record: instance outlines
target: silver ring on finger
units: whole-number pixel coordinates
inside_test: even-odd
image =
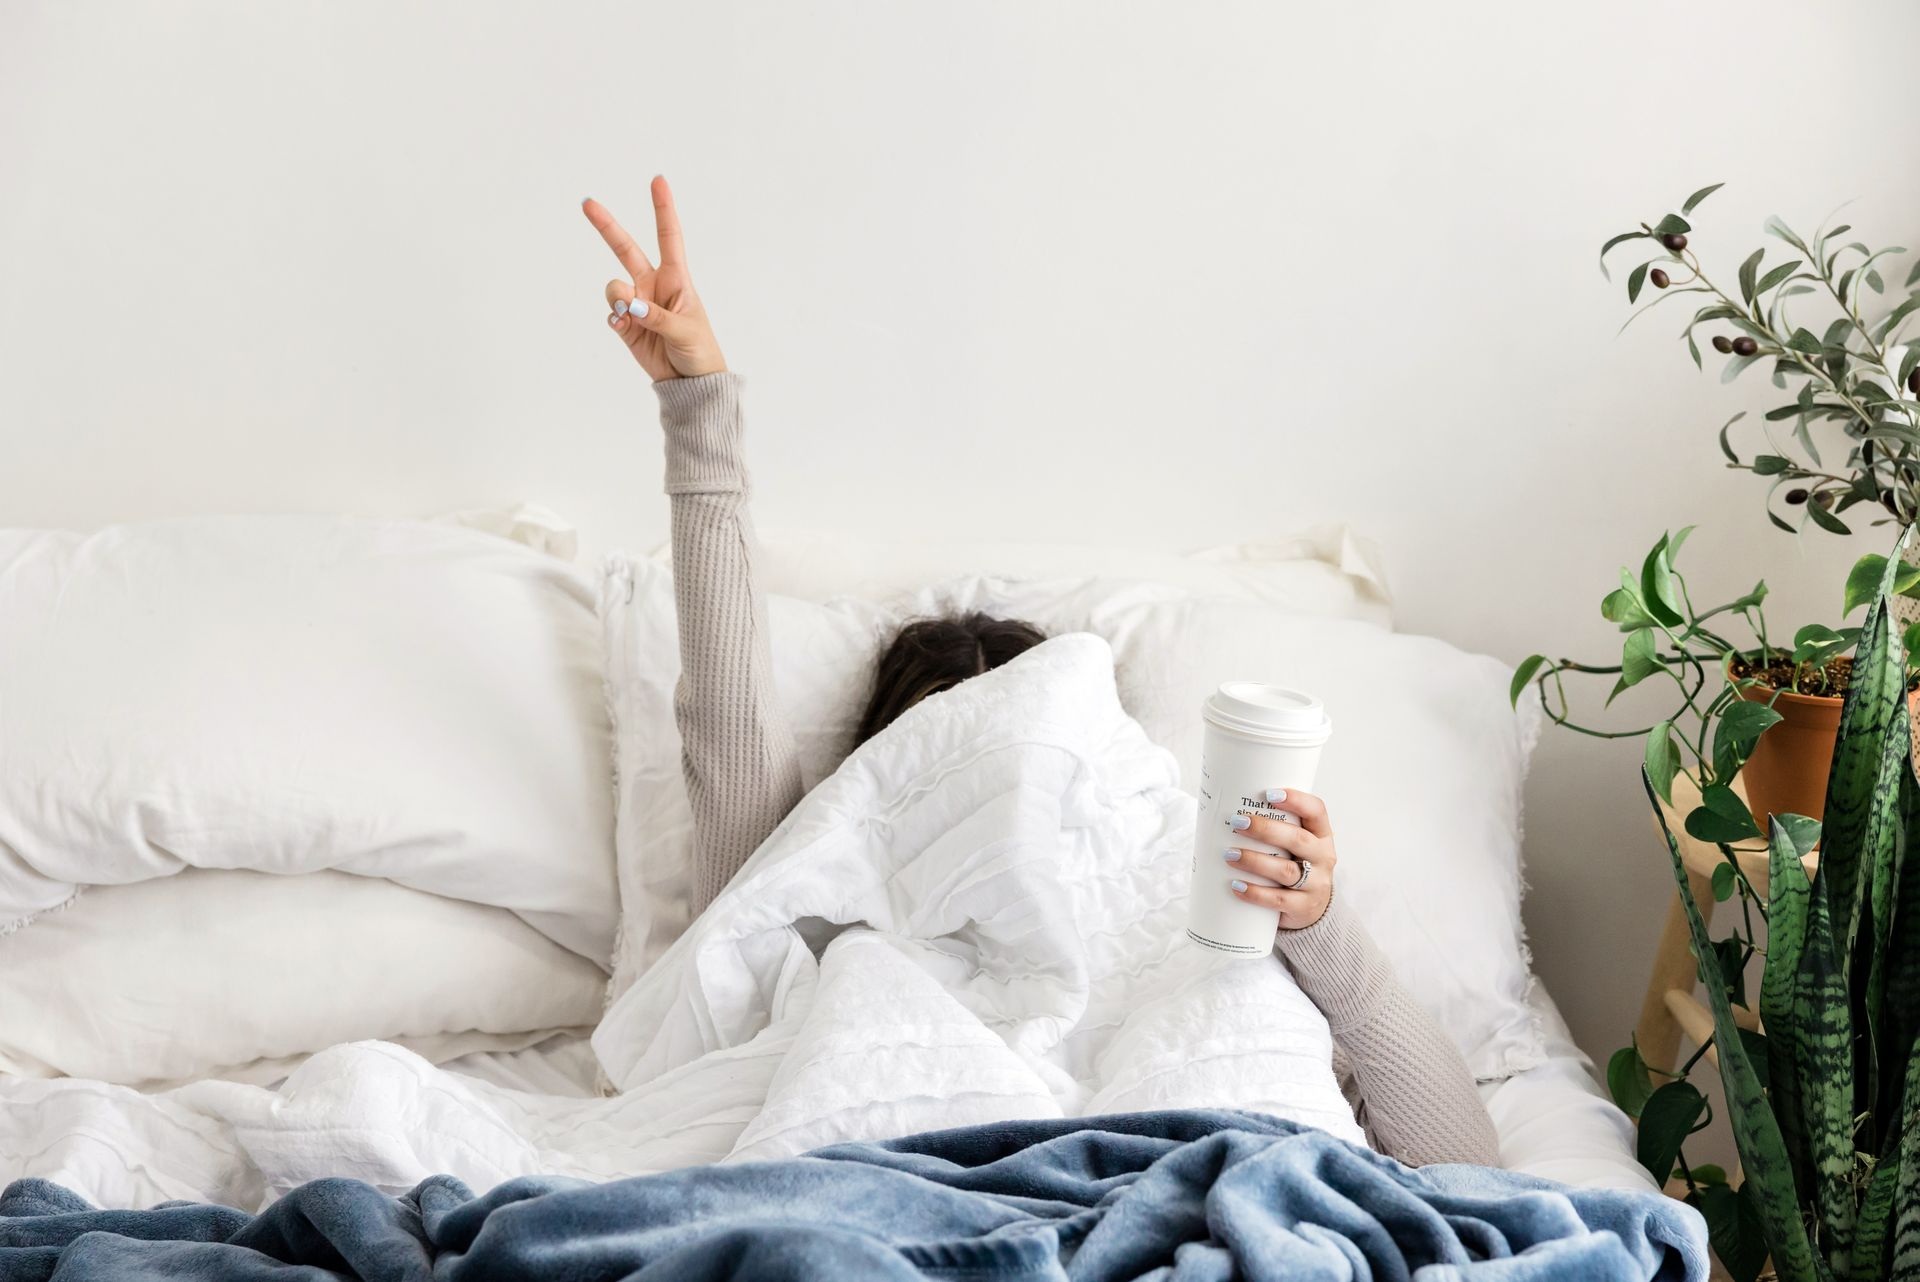
[[[1307,884],[1312,871],[1312,864],[1310,860],[1303,858],[1296,861],[1299,867],[1299,876],[1287,889],[1298,890],[1304,888]]]

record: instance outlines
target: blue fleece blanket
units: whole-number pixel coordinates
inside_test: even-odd
[[[323,1279],[466,1282],[540,1278],[690,1281],[853,1279],[1497,1279],[1507,1282],[1706,1278],[1705,1229],[1697,1212],[1651,1193],[1573,1189],[1513,1173],[1462,1165],[1414,1170],[1324,1133],[1256,1113],[1182,1111],[975,1126],[875,1144],[836,1145],[792,1160],[696,1168],[602,1184],[556,1178],[518,1178],[478,1198],[455,1179],[434,1176],[398,1199],[356,1180],[319,1180],[300,1186],[256,1216],[217,1205],[175,1203],[142,1211],[104,1210],[47,1181],[19,1180],[0,1193],[0,1278],[318,1282]]]

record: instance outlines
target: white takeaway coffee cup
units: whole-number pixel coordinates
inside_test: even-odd
[[[1204,729],[1197,828],[1193,854],[1187,935],[1195,943],[1226,953],[1249,956],[1271,953],[1278,924],[1277,912],[1235,897],[1228,882],[1236,877],[1251,884],[1274,885],[1274,881],[1239,870],[1223,858],[1229,846],[1274,853],[1275,848],[1233,831],[1229,825],[1234,814],[1265,815],[1297,823],[1292,815],[1267,806],[1264,795],[1271,788],[1311,790],[1321,751],[1331,734],[1331,723],[1319,698],[1296,689],[1247,681],[1226,681],[1201,705]]]

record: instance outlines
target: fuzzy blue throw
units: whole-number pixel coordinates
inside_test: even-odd
[[[1495,1279],[1507,1282],[1706,1278],[1705,1230],[1697,1212],[1651,1193],[1572,1189],[1518,1174],[1466,1165],[1412,1169],[1312,1129],[1251,1112],[1183,1111],[993,1124],[925,1134],[884,1143],[836,1145],[793,1160],[694,1168],[600,1184],[560,1178],[518,1178],[478,1198],[451,1177],[431,1177],[398,1199],[356,1180],[319,1180],[298,1187],[256,1216],[218,1205],[174,1203],[141,1211],[103,1210],[47,1181],[19,1179],[0,1194],[0,1278],[310,1282],[339,1278],[405,1282],[489,1282],[535,1278],[694,1282],[838,1279]]]

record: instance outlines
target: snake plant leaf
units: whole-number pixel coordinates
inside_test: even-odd
[[[1805,931],[1793,996],[1796,1071],[1808,1158],[1812,1166],[1812,1201],[1819,1212],[1823,1245],[1836,1276],[1849,1274],[1856,1212],[1855,1193],[1851,1180],[1855,1159],[1854,1125],[1855,1109],[1854,1040],[1850,997],[1844,978],[1825,897],[1808,893]]]
[[[1874,811],[1871,844],[1873,860],[1865,899],[1871,914],[1871,956],[1867,996],[1868,1027],[1879,1028],[1892,961],[1891,948],[1897,895],[1906,844],[1906,795],[1913,771],[1911,761],[1911,723],[1905,696],[1907,657],[1903,636],[1891,618],[1889,602],[1883,599],[1879,607],[1885,618],[1884,657],[1869,675],[1880,684],[1890,707],[1883,751],[1882,774],[1885,781],[1884,793]],[[1905,1039],[1892,1044],[1904,1047]],[[1867,642],[1863,633],[1862,652]]]
[[[1812,1174],[1803,1120],[1796,1050],[1801,1034],[1795,1015],[1795,995],[1807,933],[1812,887],[1790,832],[1776,816],[1770,823],[1768,945],[1759,998],[1760,1015],[1767,1032],[1770,1093],[1800,1195],[1809,1194]]]
[[[1920,783],[1909,770],[1901,778],[1906,818],[1895,849],[1898,877],[1894,897],[1897,919],[1880,965],[1886,982],[1878,1041],[1884,1045],[1895,1047],[1920,1044]],[[1887,1073],[1876,1109],[1876,1117],[1897,1118],[1901,1116],[1901,1101],[1892,1095],[1899,1075]],[[1913,1087],[1904,1087],[1910,1103]]]
[[[1843,988],[1858,999],[1859,1030],[1870,1037],[1883,1034],[1882,1014],[1889,977],[1897,866],[1904,844],[1911,742],[1905,694],[1905,650],[1892,620],[1887,592],[1901,561],[1890,557],[1880,595],[1869,608],[1841,716],[1832,774],[1850,776],[1839,784],[1830,778],[1826,840],[1820,877],[1823,887],[1829,875],[1851,880],[1844,891],[1838,881],[1825,896],[1839,949]],[[1868,1043],[1853,1110],[1874,1115],[1882,1093],[1891,1086],[1873,1042]],[[1847,796],[1846,808],[1837,815],[1832,809],[1836,796]]]
[[[1820,881],[1835,928],[1845,977],[1850,983],[1861,926],[1870,909],[1867,891],[1876,879],[1885,879],[1890,894],[1894,831],[1898,818],[1898,772],[1907,767],[1908,726],[1904,697],[1904,651],[1894,634],[1884,592],[1869,610],[1852,668],[1852,678],[1842,706],[1838,737],[1828,784]]]
[[[1892,1233],[1890,1269],[1886,1275],[1895,1282],[1915,1282],[1920,1279],[1920,1040],[1916,1040],[1909,1049],[1905,1075],[1905,1103],[1899,1118],[1897,1145],[1890,1145],[1882,1159],[1883,1164],[1897,1164],[1899,1171],[1893,1197],[1895,1216]]]
[[[1850,1282],[1878,1282],[1888,1276],[1889,1254],[1895,1207],[1894,1202],[1901,1167],[1897,1160],[1879,1162],[1868,1184],[1859,1210]]]
[[[1774,1266],[1782,1282],[1820,1282],[1828,1273],[1813,1249],[1799,1211],[1792,1168],[1779,1127],[1740,1038],[1712,942],[1691,891],[1686,866],[1650,781],[1643,770],[1643,786],[1665,837],[1693,947],[1714,1020],[1716,1052],[1730,1120],[1746,1170],[1744,1189],[1750,1188],[1761,1216]]]

